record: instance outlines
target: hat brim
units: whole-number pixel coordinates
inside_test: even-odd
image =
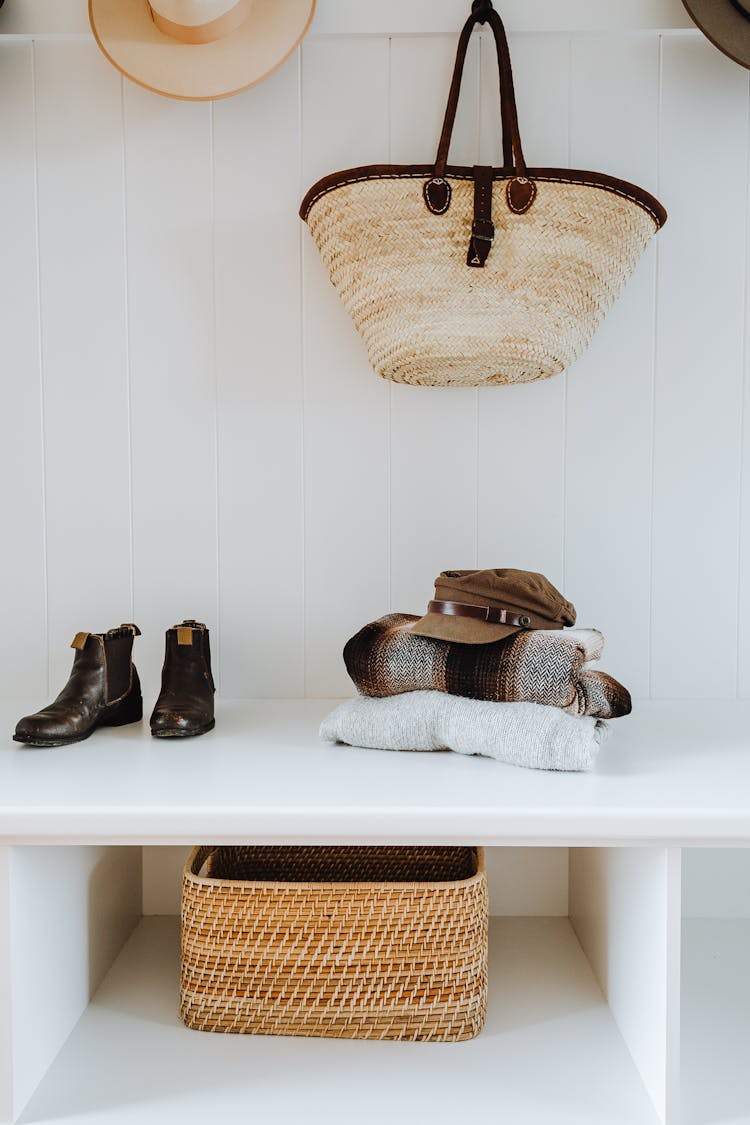
[[[486,644],[501,640],[522,630],[520,626],[487,623],[474,618],[451,615],[427,613],[410,628],[413,634],[451,642],[467,644]]]
[[[216,41],[204,44],[186,44],[161,32],[154,23],[147,0],[89,0],[89,19],[97,44],[111,63],[129,79],[153,92],[176,99],[199,101],[225,98],[251,87],[270,75],[292,54],[306,33],[314,13],[316,0],[254,0],[246,18],[237,30]]]
[[[746,17],[731,4],[730,0],[683,0],[683,4],[693,20],[704,34],[717,48],[734,61],[746,68],[750,68],[750,19]]]

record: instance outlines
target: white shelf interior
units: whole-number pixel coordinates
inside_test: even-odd
[[[490,1119],[499,1112],[521,1125],[655,1125],[750,1125],[750,1092],[746,1064],[750,1049],[750,920],[743,882],[750,851],[627,847],[566,849],[558,875],[566,880],[566,894],[544,882],[525,901],[560,901],[569,917],[494,917],[491,930],[490,1009],[486,1030],[468,1044],[403,1044],[211,1035],[188,1032],[177,1019],[178,927],[176,916],[139,916],[146,896],[141,848],[70,846],[0,848],[0,913],[10,924],[0,931],[0,1121],[156,1125],[199,1122],[209,1115],[230,1123],[252,1116],[277,1123],[393,1120],[452,1122],[471,1110]],[[494,910],[521,906],[511,878],[515,859],[494,887]],[[722,919],[691,917],[706,909],[725,913]],[[493,859],[500,874],[507,850],[497,849]]]
[[[93,1120],[104,1125],[138,1121],[140,1125],[203,1125],[207,1119],[232,1123],[252,1119],[280,1124],[354,1121],[375,1125],[385,1119],[451,1125],[466,1118],[469,1108],[487,1120],[492,1112],[521,1125],[655,1125],[658,1120],[568,919],[495,919],[492,924],[489,1016],[483,1034],[474,1041],[460,1044],[422,1044],[236,1036],[197,1033],[185,1029],[178,1020],[178,920],[153,917],[141,921],[19,1120],[24,1123]]]
[[[674,1122],[676,1039],[679,1024],[673,967],[679,964],[679,851],[665,848],[572,849],[568,854],[569,918],[506,917],[493,919],[489,1021],[483,1036],[467,1045],[402,1045],[195,1035],[181,1027],[176,1019],[177,921],[156,916],[139,919],[143,853],[138,848],[17,846],[0,850],[0,900],[12,922],[0,983],[0,1062],[9,1076],[5,1091],[0,1087],[0,1121],[67,1121],[85,1117],[96,1121],[189,1122],[205,1115],[207,1100],[220,1098],[224,1121],[242,1120],[242,1105],[251,1104],[262,1120],[382,1120],[385,1105],[396,1099],[408,1120],[455,1121],[468,1095],[482,1113],[503,1105],[517,1122],[544,1125]],[[132,892],[124,902],[111,889],[130,885]],[[581,1062],[595,1078],[581,1083]],[[494,890],[513,887],[500,879]]]
[[[682,1098],[683,1106],[682,1125],[750,1125],[750,918],[688,918],[683,923],[682,964]]]

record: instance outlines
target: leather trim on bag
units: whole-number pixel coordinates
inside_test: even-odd
[[[448,162],[451,140],[459,98],[467,50],[474,29],[477,24],[489,23],[493,36],[497,55],[502,133],[503,167],[514,169],[517,175],[526,176],[526,167],[518,122],[510,53],[504,26],[498,14],[492,7],[491,0],[483,0],[480,11],[477,4],[473,5],[471,13],[460,33],[444,118],[437,150],[434,171],[435,177],[444,177]]]
[[[555,168],[527,168],[527,178],[534,181],[588,186],[611,192],[629,200],[644,209],[653,220],[658,231],[667,221],[667,211],[659,201],[647,191],[627,181],[601,173],[575,169]],[[376,164],[342,170],[322,178],[309,189],[300,205],[299,216],[307,222],[312,206],[328,192],[347,185],[378,179],[433,179],[434,164],[408,165]],[[472,167],[451,165],[446,168],[446,179],[473,180],[474,175]],[[495,182],[514,179],[514,171],[504,168],[493,168],[493,178]]]
[[[483,268],[493,243],[495,230],[492,218],[493,168],[484,166],[477,166],[474,170],[474,216],[472,224],[470,241],[467,253],[467,265],[476,268]]]
[[[428,210],[434,214],[442,214],[446,212],[450,205],[452,190],[447,180],[440,178],[432,178],[423,184],[423,197]]]
[[[507,182],[506,189],[506,199],[509,209],[517,214],[524,214],[530,209],[537,195],[537,188],[535,182],[525,177],[514,177]]]

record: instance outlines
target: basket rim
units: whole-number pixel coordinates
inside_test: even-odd
[[[381,880],[363,881],[342,881],[236,880],[223,879],[197,874],[193,869],[198,854],[204,849],[205,845],[197,845],[191,851],[183,867],[183,882],[189,882],[197,886],[218,886],[275,889],[350,887],[385,887],[391,889],[403,888],[432,889],[467,888],[482,880],[486,880],[485,847],[472,845],[463,845],[476,852],[477,860],[476,872],[465,879],[440,881],[385,881]]]
[[[525,173],[528,178],[535,181],[589,187],[605,191],[628,200],[649,214],[657,230],[665,225],[668,215],[662,203],[650,192],[629,181],[604,173],[578,169],[551,167],[529,167]],[[299,206],[299,217],[307,223],[313,207],[319,199],[338,188],[361,182],[398,179],[429,179],[434,173],[434,166],[427,164],[414,165],[375,164],[353,167],[332,173],[320,179],[310,187]],[[444,175],[445,179],[474,180],[474,168],[469,166],[447,165]],[[494,182],[515,179],[516,171],[501,166],[492,168]]]

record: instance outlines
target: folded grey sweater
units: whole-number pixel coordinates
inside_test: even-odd
[[[597,718],[572,716],[556,707],[523,702],[513,703],[483,701],[448,695],[437,691],[416,691],[385,698],[357,697],[341,703],[323,721],[319,734],[323,740],[370,748],[425,751],[449,749],[465,755],[483,755],[503,762],[537,769],[578,771],[591,769],[600,745],[608,734],[607,723]]]

